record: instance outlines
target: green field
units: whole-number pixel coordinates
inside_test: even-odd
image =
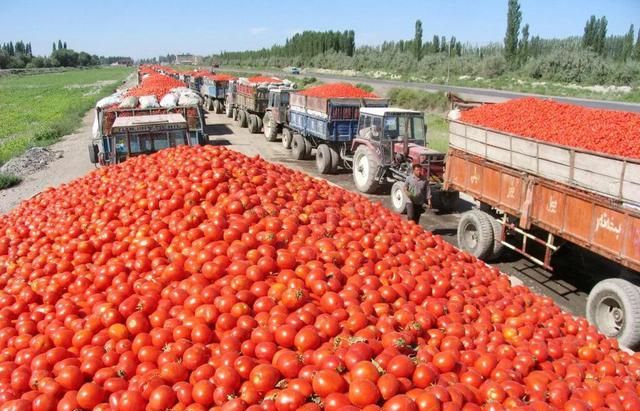
[[[121,67],[109,67],[30,75],[8,75],[0,78],[0,165],[33,146],[41,146],[51,144],[61,137],[72,132],[78,127],[85,112],[96,104],[97,100],[113,92],[133,69]]]

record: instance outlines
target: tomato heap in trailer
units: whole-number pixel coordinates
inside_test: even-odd
[[[549,142],[625,157],[640,158],[640,115],[635,113],[594,109],[530,97],[512,100],[499,104],[489,104],[462,113],[461,119],[466,122],[522,136],[529,137]]]
[[[512,287],[506,276],[413,223],[364,198],[298,172],[219,147],[182,147],[138,157],[37,195],[0,219],[0,410],[167,410],[372,410],[397,411],[454,410],[639,410],[640,356],[620,351],[615,340],[605,338],[584,320],[562,312],[552,301],[522,286]]]

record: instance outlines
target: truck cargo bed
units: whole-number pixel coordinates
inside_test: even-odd
[[[334,120],[311,115],[293,108],[289,112],[289,126],[295,131],[304,136],[311,136],[320,139],[333,142],[350,142],[357,133],[358,123],[358,119]]]
[[[451,147],[448,153],[445,177],[445,188],[465,192],[480,201],[518,218],[518,227],[528,231],[532,225],[539,227],[554,235],[572,242],[608,258],[636,271],[640,271],[640,211],[623,207],[617,200],[543,177],[535,176],[519,167],[502,165],[475,154]]]
[[[640,160],[619,157],[541,141],[531,138],[517,136],[453,120],[450,125],[449,143],[450,147],[469,153],[516,170],[536,175],[614,199],[629,207],[640,207]]]

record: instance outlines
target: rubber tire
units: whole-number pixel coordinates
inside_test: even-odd
[[[302,135],[295,133],[293,137],[291,145],[291,151],[292,157],[296,160],[302,160],[306,159],[306,143],[304,138]]]
[[[490,221],[492,225],[494,240],[493,249],[491,254],[489,258],[493,261],[497,260],[501,255],[504,251],[505,247],[500,241],[501,233],[503,226],[497,219],[490,215]]]
[[[406,214],[406,205],[409,200],[404,191],[404,187],[405,183],[402,181],[396,181],[392,186],[390,195],[391,199],[391,206],[394,212],[401,214]]]
[[[640,344],[640,289],[632,283],[626,280],[618,278],[608,278],[597,283],[593,288],[589,294],[586,305],[586,316],[588,321],[594,325],[606,335],[617,338],[620,344],[631,349],[637,348]],[[607,333],[598,322],[596,312],[603,299],[608,297],[614,299],[620,304],[624,314],[624,318],[632,321],[630,322],[625,321],[620,331],[616,334]]]
[[[485,259],[490,256],[493,251],[494,242],[493,227],[491,220],[491,216],[479,210],[473,210],[463,213],[458,224],[457,235],[458,247],[472,255],[480,259]],[[474,247],[468,243],[465,237],[465,228],[471,226],[475,227],[477,239]]]
[[[254,134],[258,133],[259,130],[258,125],[258,116],[254,114],[249,114],[248,119],[248,128],[250,133]]]
[[[336,150],[336,148],[329,144],[329,148],[331,153],[331,173],[337,173],[340,162],[340,154],[338,150]]]
[[[277,140],[277,127],[273,119],[273,114],[269,111],[265,113],[263,120],[263,130],[265,138],[268,142],[273,142]]]
[[[332,162],[331,159],[331,152],[327,144],[320,144],[316,150],[316,167],[319,173],[324,174],[329,174],[331,171]]]
[[[238,122],[239,120],[239,110],[237,108],[233,108],[232,111],[232,117],[234,121]]]
[[[306,139],[305,140],[305,159],[310,159],[313,148],[314,147],[310,144],[312,143]]]
[[[213,109],[216,114],[221,114],[222,112],[222,106],[219,100],[215,99],[217,100],[213,100],[213,106],[212,104]]]
[[[240,108],[238,115],[238,120],[240,127],[244,128],[248,127],[248,117],[247,112],[241,109]]]
[[[205,99],[204,103],[204,107],[205,111],[210,111],[211,109],[211,100],[209,96],[206,96]]]
[[[292,142],[293,138],[293,135],[290,129],[286,128],[284,128],[282,134],[282,144],[285,149],[291,149]]]
[[[233,116],[233,109],[230,104],[225,104],[225,111],[226,115],[228,118],[232,118]]]
[[[257,124],[257,133],[260,133],[263,127],[263,122],[261,117],[257,115],[256,114]]]
[[[455,191],[446,191],[438,190],[432,198],[432,204],[434,208],[443,213],[450,213],[457,210],[457,206],[459,201],[459,192]]]
[[[361,192],[370,194],[375,192],[379,188],[379,183],[375,179],[378,169],[380,165],[377,157],[366,145],[361,145],[357,147],[353,160],[353,177],[356,188]],[[357,175],[360,161],[367,161],[369,173],[365,181],[358,181]],[[365,156],[365,160],[361,158]]]

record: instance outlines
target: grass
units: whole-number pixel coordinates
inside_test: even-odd
[[[63,136],[72,132],[78,127],[85,112],[94,106],[97,100],[111,93],[134,69],[123,67],[109,67],[67,71],[55,73],[28,75],[11,75],[0,78],[0,165],[21,154],[27,149],[34,146],[43,146],[53,143]]]
[[[357,83],[355,86],[367,92],[372,93],[374,89],[371,85],[364,83]]]
[[[11,174],[1,173],[0,174],[0,190],[12,187],[20,183],[23,180],[19,177]]]
[[[448,151],[449,135],[449,126],[443,114],[433,113],[425,113],[425,122],[427,125],[427,135],[426,137],[428,146],[433,149],[444,153]]]

